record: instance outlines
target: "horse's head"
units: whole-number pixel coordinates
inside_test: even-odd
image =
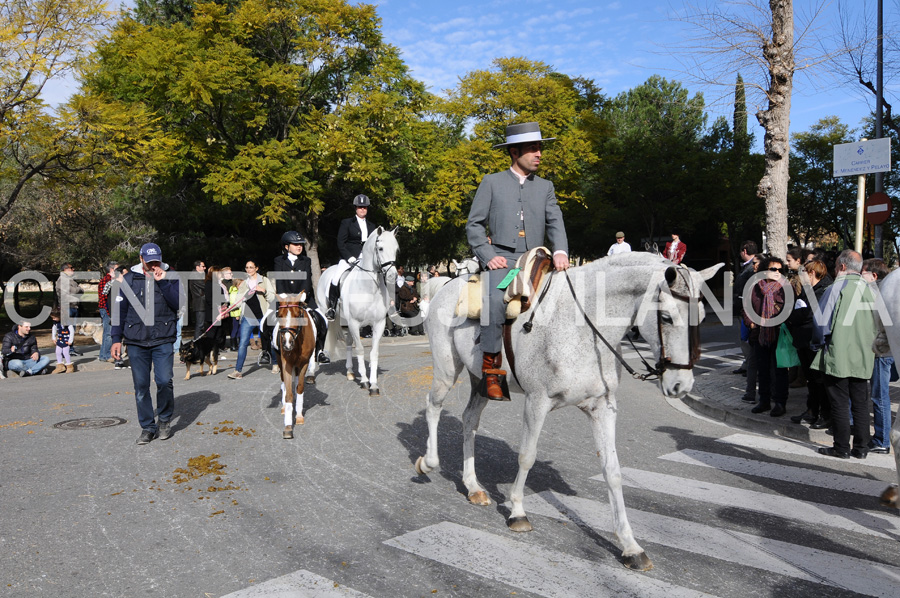
[[[718,264],[700,272],[684,267],[666,267],[659,285],[651,285],[644,297],[638,320],[640,332],[650,345],[657,362],[655,368],[659,374],[661,391],[668,397],[680,397],[690,391],[693,385],[693,367],[700,356],[699,324],[706,317],[700,291],[703,282],[713,276],[724,264]]]
[[[383,227],[379,227],[370,234],[365,243],[360,258],[364,267],[383,276],[388,288],[393,288],[396,283],[397,272],[395,263],[399,252],[399,247],[396,237],[397,228],[388,231]]]
[[[475,273],[481,270],[480,264],[476,258],[472,257],[464,259],[462,262],[457,262],[456,260],[452,260],[456,270],[456,275],[457,277]]]
[[[307,294],[303,292],[298,295],[279,294],[278,298],[276,315],[278,323],[277,344],[282,351],[291,351],[294,347],[298,335],[303,327],[307,324],[303,306]]]

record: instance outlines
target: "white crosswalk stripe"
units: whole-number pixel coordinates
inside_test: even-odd
[[[559,552],[448,522],[444,522],[417,530],[389,540],[384,543],[420,556],[543,596],[566,598],[607,596],[643,598],[698,597],[710,595],[677,586],[629,571],[617,563],[612,566],[576,557]]]
[[[884,538],[900,539],[900,521],[895,515],[807,502],[789,497],[658,473],[626,468],[622,468],[623,486],[652,490],[669,495],[728,507],[769,514],[783,514],[791,520],[821,526],[825,520],[829,526],[859,533]],[[603,481],[602,474],[591,479]]]
[[[773,438],[757,436],[750,434],[734,434],[717,440],[718,442],[750,449],[788,453],[795,456],[800,455],[818,460],[823,462],[834,463],[836,458],[816,453],[818,446]],[[896,465],[893,455],[869,454],[866,460],[860,463],[864,465],[890,469],[895,469]]]
[[[790,482],[871,496],[879,495],[884,489],[885,483],[879,480],[867,479],[810,469],[799,466],[789,466],[730,456],[689,449],[676,452],[659,457],[664,460],[718,469],[724,471],[750,475]]]
[[[629,508],[628,517],[640,542],[650,542],[790,577],[821,583],[859,593],[880,596],[892,596],[896,594],[900,577],[900,568],[883,565],[873,567],[871,561],[831,553],[741,532],[714,528],[706,525]],[[613,530],[609,504],[547,491],[527,497],[525,504],[527,513],[562,519],[569,519],[594,529]],[[866,575],[859,575],[859,571],[867,571]]]
[[[343,586],[335,582],[305,570],[300,570],[227,595],[221,598],[368,598],[368,595]]]

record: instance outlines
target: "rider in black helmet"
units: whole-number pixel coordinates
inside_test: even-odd
[[[322,314],[318,310],[312,280],[312,263],[310,258],[304,254],[305,239],[297,231],[288,231],[282,235],[281,242],[283,249],[282,255],[275,258],[273,268],[269,276],[275,280],[276,293],[295,295],[305,291],[306,297],[307,311],[314,320],[317,328],[316,357],[318,363],[329,363],[330,361],[323,349],[327,330],[327,322]],[[282,273],[274,276],[272,272]]]
[[[340,293],[339,283],[343,273],[357,262],[367,237],[378,227],[366,220],[370,203],[369,198],[363,194],[359,194],[352,199],[355,210],[355,217],[344,219],[341,223],[338,234],[337,245],[341,260],[338,264],[342,267],[335,275],[329,288],[327,318],[334,319],[335,315],[335,309]]]

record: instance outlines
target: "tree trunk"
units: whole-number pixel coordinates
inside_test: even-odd
[[[795,66],[793,51],[793,0],[769,0],[772,17],[772,39],[764,42],[763,53],[769,68],[768,109],[757,112],[756,117],[765,131],[764,138],[765,170],[757,189],[757,196],[765,201],[767,241],[769,253],[784,259],[788,243],[787,224],[787,201],[789,174],[789,133],[792,80]]]
[[[317,289],[321,271],[320,262],[318,253],[319,220],[317,215],[311,215],[307,221],[308,254],[312,262],[311,266],[312,270],[313,287]]]

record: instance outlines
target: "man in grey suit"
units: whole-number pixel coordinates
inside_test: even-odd
[[[538,123],[532,122],[506,126],[506,142],[493,147],[508,150],[511,161],[510,170],[485,176],[477,191],[469,214],[466,228],[468,241],[478,257],[489,271],[489,309],[482,309],[480,345],[483,353],[482,366],[487,398],[495,400],[508,400],[503,393],[500,379],[507,374],[501,369],[502,329],[505,318],[504,290],[497,288],[519,257],[529,250],[544,244],[545,236],[549,238],[555,270],[562,271],[569,267],[567,238],[562,216],[552,183],[535,175],[540,163],[542,141],[551,141],[555,138],[542,139]]]

